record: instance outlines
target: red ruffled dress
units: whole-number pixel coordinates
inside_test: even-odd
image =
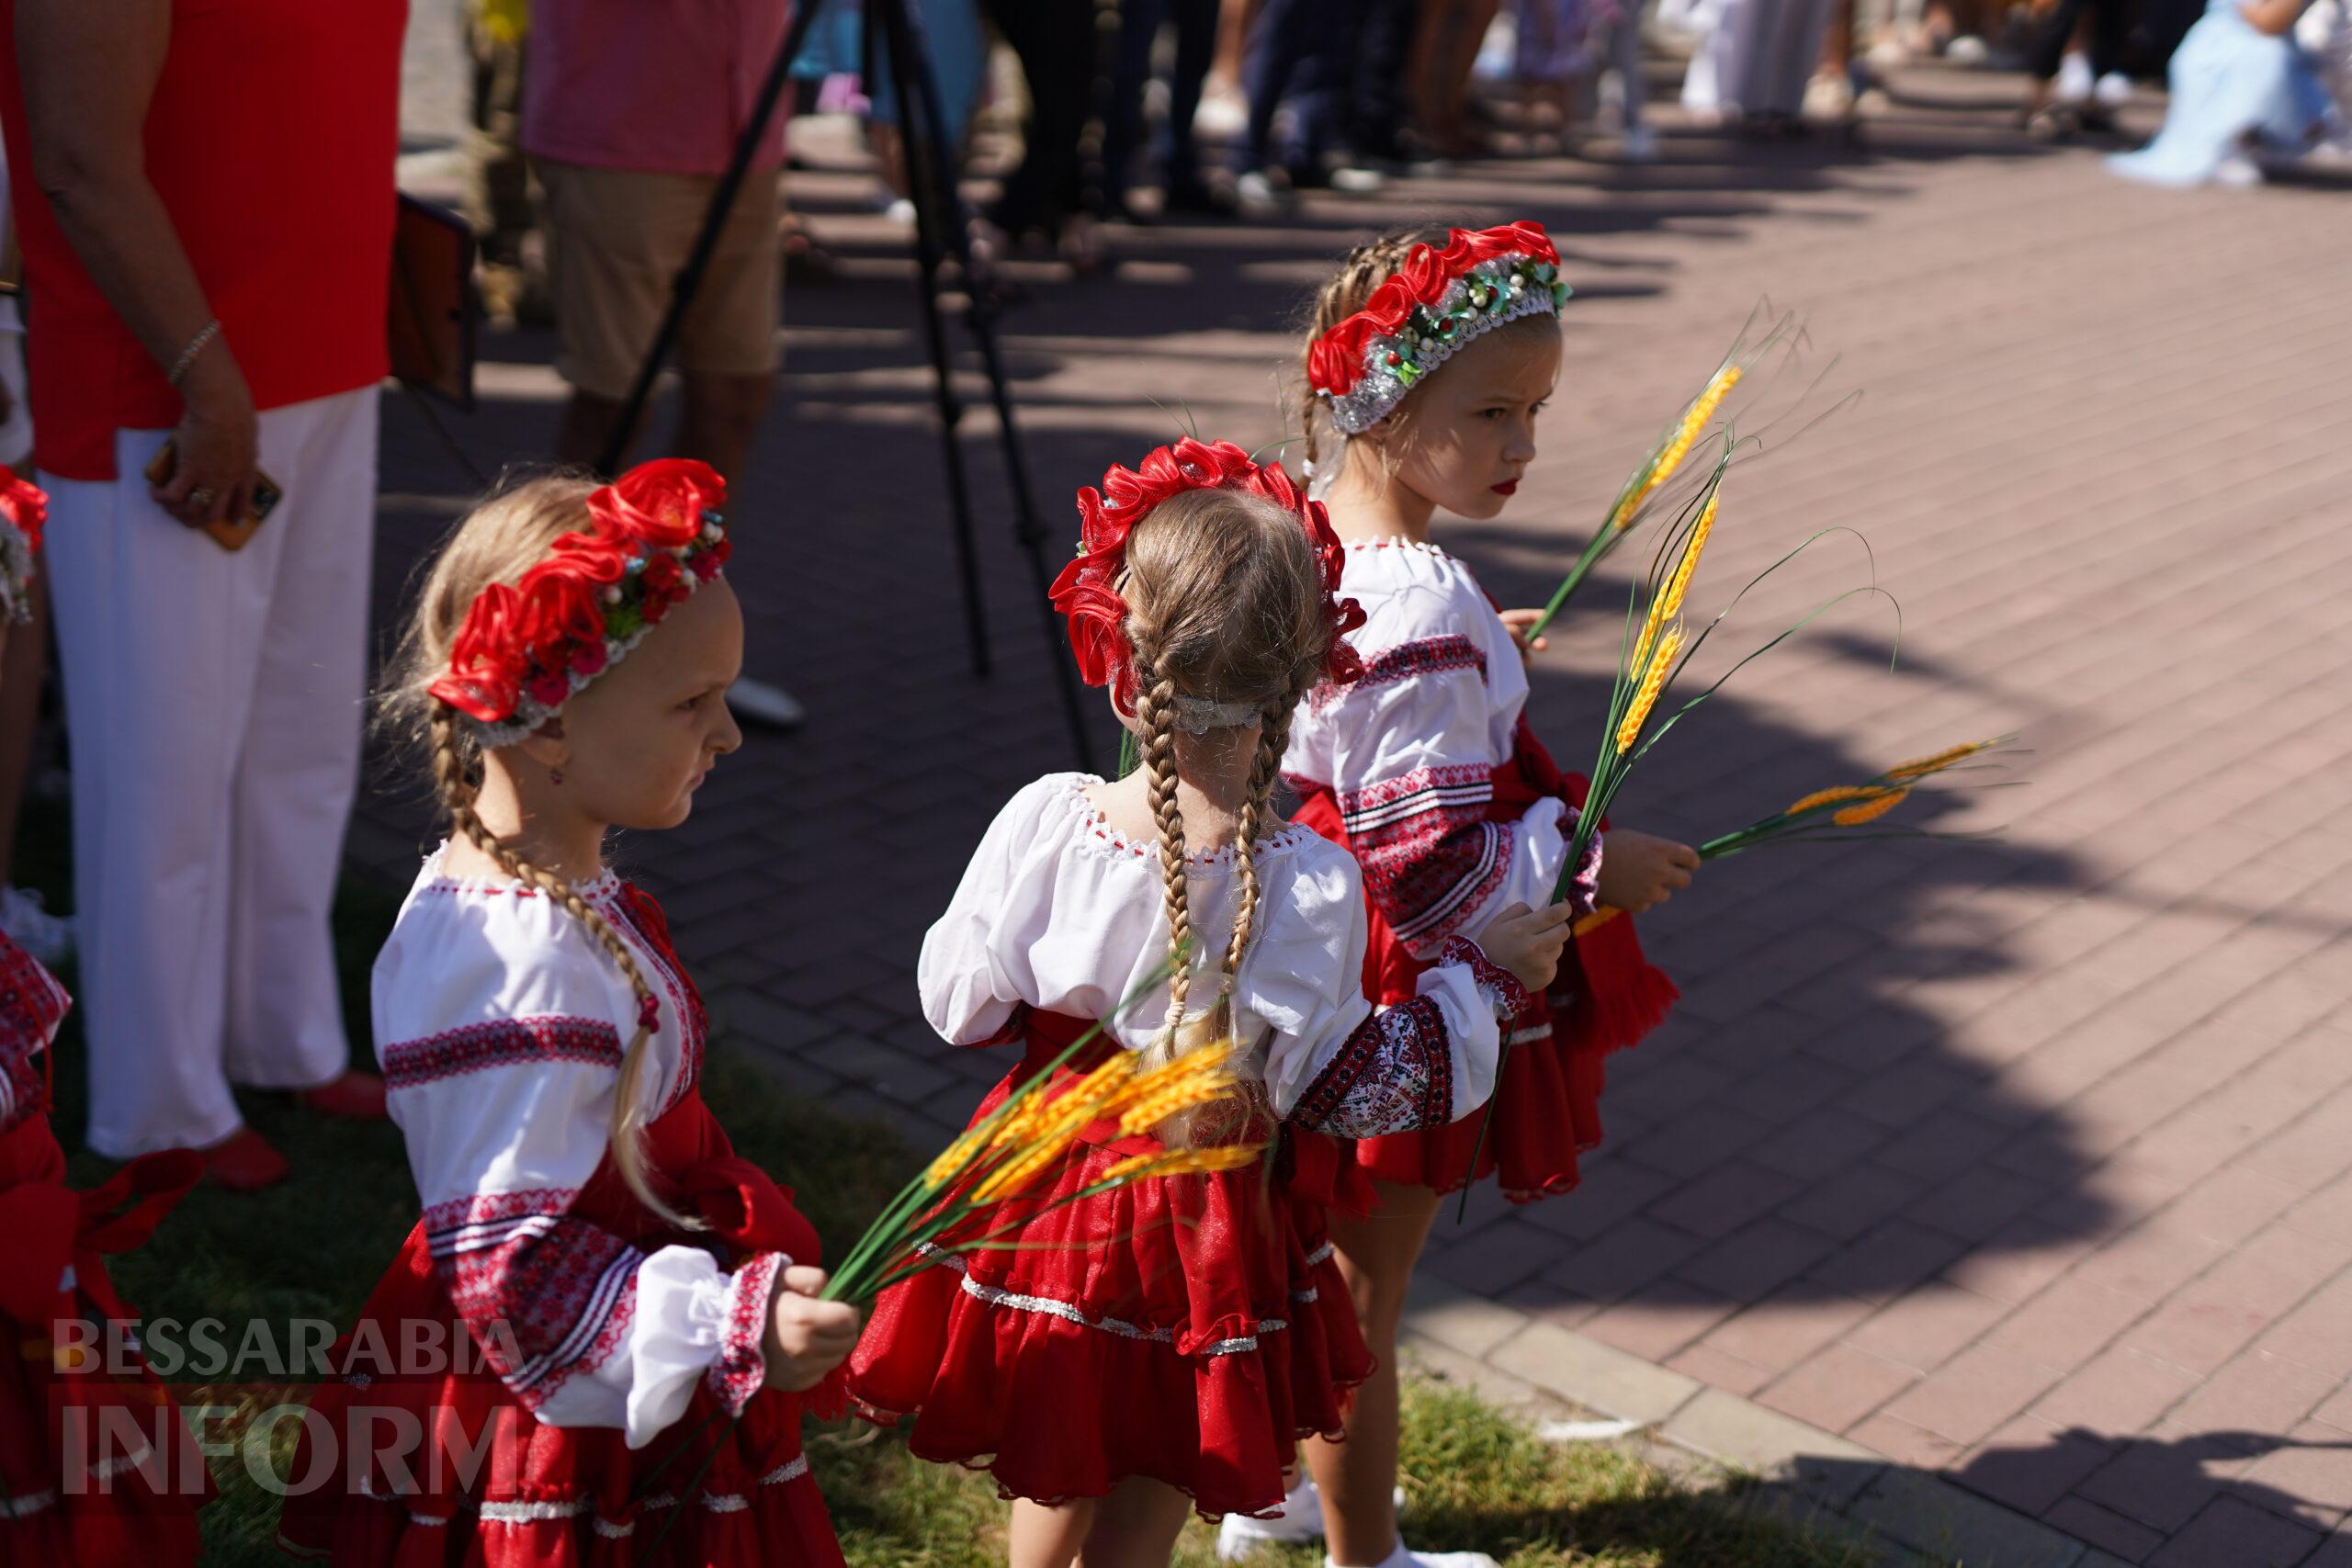
[[[919,1457],[989,1470],[1004,1495],[1050,1504],[1106,1495],[1124,1477],[1148,1477],[1185,1492],[1204,1517],[1278,1508],[1300,1437],[1340,1434],[1350,1390],[1373,1370],[1322,1224],[1329,1205],[1363,1209],[1371,1194],[1337,1140],[1446,1120],[1486,1099],[1499,1038],[1498,1021],[1527,998],[1466,942],[1396,1008],[1374,1010],[1354,980],[1363,961],[1364,912],[1353,862],[1305,829],[1285,827],[1255,847],[1261,892],[1257,931],[1232,991],[1238,1037],[1249,1041],[1283,1127],[1270,1188],[1263,1168],[1145,1182],[1040,1214],[1017,1233],[1021,1247],[951,1259],[886,1292],[851,1363],[850,1393],[863,1414],[885,1422],[912,1417],[909,1443]],[[1094,1023],[1108,1021],[1090,1052],[1143,1047],[1158,1034],[1169,1002],[1166,984],[1147,985],[1168,948],[1157,853],[1102,825],[1083,793],[1095,779],[1065,773],[1028,785],[1002,810],[978,851],[950,908],[926,937],[919,975],[926,1017],[952,1044],[1023,1043],[1024,1059],[979,1107],[983,1116]],[[1163,1146],[1103,1122],[1038,1185],[1034,1204],[1081,1190],[1116,1161]],[[1187,897],[1195,931],[1228,931],[1238,896],[1231,851],[1193,856]],[[1057,1070],[1083,1072],[1096,1055]]]
[[[677,1564],[838,1568],[842,1559],[800,1443],[804,1396],[764,1389],[761,1349],[772,1282],[787,1262],[817,1260],[815,1232],[765,1172],[736,1156],[697,1092],[706,1021],[652,899],[610,874],[580,889],[628,942],[662,1007],[643,1089],[654,1109],[643,1146],[655,1186],[707,1229],[679,1234],[631,1195],[606,1153],[606,1118],[638,1006],[625,978],[581,922],[530,888],[442,877],[436,855],[419,878],[374,969],[374,1021],[393,1116],[404,1134],[425,1213],[333,1359],[336,1377],[317,1389],[294,1461],[279,1536],[288,1551],[363,1565]]]
[[[64,1186],[65,1158],[49,1125],[49,1044],[71,1001],[36,960],[0,934],[0,1565],[50,1568],[167,1568],[198,1561],[197,1510],[214,1495],[211,1477],[169,1392],[140,1356],[133,1315],[113,1291],[103,1258],[138,1245],[201,1174],[201,1158],[187,1150],[155,1154],[132,1161],[100,1189],[80,1193]]]
[[[1503,908],[1549,903],[1587,787],[1584,777],[1561,772],[1523,719],[1528,685],[1516,644],[1466,567],[1434,546],[1387,539],[1350,544],[1342,587],[1366,609],[1367,624],[1351,637],[1366,665],[1360,682],[1313,693],[1295,721],[1283,773],[1302,802],[1295,819],[1355,853],[1372,920],[1363,976],[1368,994],[1384,1002],[1411,992],[1417,974],[1453,937],[1478,931]],[[1484,1145],[1481,1114],[1433,1129],[1360,1141],[1355,1157],[1372,1177],[1452,1192],[1468,1181],[1498,1178],[1508,1198],[1524,1202],[1572,1190],[1578,1181],[1578,1157],[1603,1139],[1599,1106],[1608,1054],[1634,1045],[1662,1020],[1680,993],[1644,955],[1632,919],[1620,917],[1576,938],[1564,958],[1558,981],[1514,1022]]]

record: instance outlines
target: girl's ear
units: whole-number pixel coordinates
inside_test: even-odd
[[[554,716],[517,744],[519,749],[537,764],[551,769],[560,769],[570,761],[570,747],[560,717]]]

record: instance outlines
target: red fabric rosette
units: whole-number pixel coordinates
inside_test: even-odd
[[[1075,660],[1085,684],[1110,687],[1124,712],[1133,702],[1132,651],[1124,627],[1128,609],[1117,590],[1129,533],[1155,507],[1176,494],[1193,490],[1237,489],[1261,494],[1298,517],[1317,554],[1334,638],[1327,667],[1328,679],[1351,682],[1361,671],[1361,661],[1344,635],[1363,624],[1366,615],[1354,600],[1337,597],[1345,554],[1321,503],[1307,499],[1278,465],[1260,466],[1232,442],[1204,442],[1189,437],[1149,453],[1136,470],[1115,465],[1105,473],[1101,486],[1080,489],[1076,500],[1081,524],[1080,553],[1057,575],[1048,593],[1066,619]]]
[[[14,525],[24,537],[28,549],[39,549],[47,516],[47,496],[40,489],[17,475],[6,465],[0,465],[0,518]]]

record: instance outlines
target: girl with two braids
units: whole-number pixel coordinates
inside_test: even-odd
[[[516,484],[475,508],[434,562],[383,700],[385,716],[423,741],[452,837],[426,860],[373,970],[373,1022],[392,1116],[403,1134],[424,1213],[336,1355],[338,1380],[321,1386],[291,1475],[325,1478],[289,1495],[280,1527],[286,1546],[342,1563],[620,1562],[836,1567],[842,1559],[800,1448],[801,1399],[845,1359],[858,1329],[854,1307],[813,1299],[824,1283],[813,1229],[767,1174],[736,1156],[698,1093],[707,1021],[655,902],[603,863],[610,829],[676,827],[710,768],[741,740],[722,697],[741,665],[743,624],[724,568],[723,480],[700,462],[645,464],[607,486],[552,476]]]
[[[1367,617],[1351,637],[1365,667],[1359,680],[1312,694],[1288,739],[1283,769],[1301,801],[1296,819],[1351,851],[1362,868],[1370,929],[1363,983],[1375,1001],[1412,995],[1421,971],[1461,938],[1483,939],[1502,912],[1548,898],[1560,878],[1586,784],[1555,765],[1522,715],[1529,690],[1520,634],[1535,611],[1498,612],[1465,567],[1430,539],[1439,509],[1482,523],[1498,516],[1536,454],[1534,428],[1561,366],[1560,310],[1569,292],[1556,251],[1539,224],[1513,223],[1485,231],[1395,233],[1356,248],[1319,295],[1308,330],[1301,415],[1309,465],[1344,547],[1346,586]],[[1679,993],[1643,956],[1632,919],[1615,919],[1575,939],[1556,979],[1512,1021],[1489,1129],[1482,1116],[1360,1140],[1352,1157],[1377,1194],[1369,1216],[1334,1213],[1330,1234],[1379,1371],[1359,1394],[1342,1444],[1310,1448],[1313,1473],[1272,1521],[1227,1520],[1225,1548],[1327,1534],[1332,1568],[1493,1568],[1484,1554],[1411,1551],[1397,1534],[1395,1497],[1399,1409],[1392,1355],[1408,1286],[1442,1196],[1469,1181],[1497,1180],[1512,1201],[1532,1201],[1575,1187],[1579,1154],[1599,1144],[1602,1059],[1654,1028]],[[1619,829],[1577,877],[1588,896],[1634,913],[1687,886],[1697,857],[1688,847]]]
[[[1057,1073],[1070,1078],[1119,1049],[1166,1060],[1222,1038],[1238,1043],[1241,1082],[1227,1101],[1146,1130],[1098,1122],[1032,1190],[1041,1201],[1081,1191],[1118,1161],[1169,1149],[1275,1139],[1269,1160],[1119,1189],[1029,1217],[1004,1248],[931,1269],[885,1293],[851,1365],[851,1396],[876,1420],[912,1418],[910,1447],[928,1461],[987,1467],[1012,1505],[1012,1568],[1146,1568],[1166,1563],[1186,1515],[1265,1514],[1282,1503],[1301,1437],[1341,1431],[1351,1389],[1372,1371],[1325,1235],[1325,1208],[1365,1200],[1337,1140],[1447,1123],[1486,1100],[1500,1044],[1500,1024],[1552,979],[1573,907],[1516,912],[1443,953],[1395,1007],[1374,1009],[1360,985],[1367,918],[1353,859],[1279,817],[1271,800],[1293,723],[1311,689],[1352,676],[1353,604],[1338,597],[1340,549],[1319,504],[1229,444],[1183,440],[1080,492],[1081,553],[1054,585],[1082,672],[1139,739],[1143,766],[1116,783],[1078,773],[1051,774],[1019,791],[988,829],[947,911],[925,937],[918,977],[927,1020],[953,1045],[1021,1045],[1025,1060],[981,1106],[981,1116],[1099,1023],[1102,1031]]]

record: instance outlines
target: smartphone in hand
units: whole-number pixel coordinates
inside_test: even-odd
[[[283,498],[282,489],[266,474],[256,468],[250,506],[243,517],[220,519],[198,525],[224,549],[233,552],[242,548]],[[150,485],[161,486],[168,482],[176,466],[176,442],[167,440],[143,471]]]

